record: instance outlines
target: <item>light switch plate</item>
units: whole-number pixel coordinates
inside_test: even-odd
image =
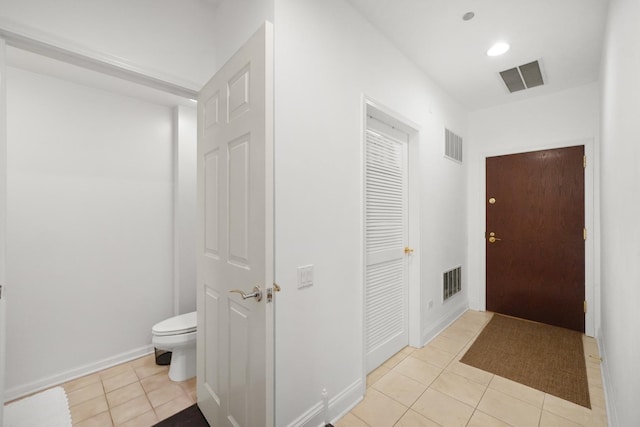
[[[298,288],[303,288],[308,287],[313,285],[313,265],[308,265],[304,266],[297,267]]]

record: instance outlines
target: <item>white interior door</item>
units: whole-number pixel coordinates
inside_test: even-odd
[[[223,67],[202,89],[198,99],[198,262],[197,266],[198,342],[198,404],[210,424],[217,427],[274,426],[273,343],[274,305],[269,296],[274,285],[273,220],[273,27],[268,21]],[[250,296],[255,286],[259,288],[262,299]]]
[[[4,288],[6,277],[6,134],[6,54],[6,45],[4,40],[0,38],[0,426],[3,426],[4,389],[5,367],[6,353],[5,349],[6,307],[6,301],[4,295]]]
[[[385,123],[379,119],[369,116],[367,121],[365,148],[365,337],[367,374],[377,367],[408,344],[408,257],[413,249],[407,247],[408,239],[408,165],[407,159],[409,135]]]

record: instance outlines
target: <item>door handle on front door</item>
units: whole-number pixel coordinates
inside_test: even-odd
[[[253,291],[252,293],[247,294],[242,291],[237,289],[231,290],[228,292],[233,293],[239,293],[243,299],[255,298],[258,302],[262,300],[262,292],[260,287],[258,286],[254,286]]]
[[[494,243],[499,240],[503,240],[495,237],[495,233],[491,231],[489,239],[489,243]]]

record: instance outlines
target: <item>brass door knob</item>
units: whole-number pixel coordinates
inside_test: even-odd
[[[493,236],[490,236],[488,240],[489,240],[490,243],[494,243],[499,240],[502,240],[499,238],[497,238]]]
[[[414,249],[407,247],[404,248],[404,253],[406,254],[410,254],[414,252]]]

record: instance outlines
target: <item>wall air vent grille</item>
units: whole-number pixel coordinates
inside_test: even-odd
[[[534,61],[523,65],[499,72],[500,75],[508,89],[510,93],[543,85],[544,81],[539,61]]]
[[[462,162],[463,158],[463,139],[459,136],[448,129],[445,128],[445,157],[458,162]]]
[[[456,294],[461,291],[461,284],[462,280],[461,275],[461,266],[450,270],[443,273],[443,301],[445,301]]]

